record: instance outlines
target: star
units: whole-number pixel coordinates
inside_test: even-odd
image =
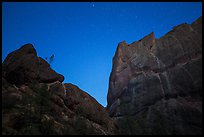
[[[94,7],[96,5],[93,4],[92,6]]]

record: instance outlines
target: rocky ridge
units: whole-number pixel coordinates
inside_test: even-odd
[[[202,17],[201,17],[191,24],[184,23],[175,27],[169,32],[159,39],[156,39],[153,32],[142,39],[127,45],[126,41],[119,43],[114,57],[112,70],[109,81],[109,88],[107,97],[109,114],[118,121],[122,134],[202,134],[202,55]]]
[[[36,51],[32,44],[26,44],[17,50],[9,54],[4,61],[2,65],[3,66],[2,75],[2,134],[5,135],[71,135],[69,134],[78,135],[103,135],[116,134],[118,130],[115,121],[110,118],[106,109],[87,93],[71,83],[62,83],[65,77],[55,72],[45,60],[37,56]]]

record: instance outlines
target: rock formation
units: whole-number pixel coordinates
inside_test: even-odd
[[[77,135],[92,135],[127,134],[164,134],[166,135],[171,134],[202,135],[202,17],[201,17],[191,24],[182,24],[175,27],[163,37],[156,39],[153,32],[142,39],[131,44],[128,44],[124,41],[118,45],[113,61],[113,66],[109,82],[109,87],[107,99],[108,103],[107,108],[103,107],[92,97],[87,93],[71,83],[62,83],[65,77],[55,72],[45,60],[37,56],[37,53],[32,44],[26,44],[19,49],[9,54],[2,64],[2,135],[68,135],[72,134]]]
[[[116,134],[118,130],[117,126],[114,120],[110,118],[106,109],[102,106],[92,97],[90,95],[71,83],[67,83],[63,84],[64,77],[51,69],[49,64],[44,60],[42,58],[38,57],[35,48],[30,44],[26,44],[19,49],[9,54],[3,63],[2,78],[2,134],[5,135],[71,135],[69,134],[78,135],[101,135]]]
[[[30,83],[35,80],[41,82],[47,83],[51,83],[57,81],[63,82],[65,77],[55,72],[45,60],[40,57],[37,57],[37,53],[32,44],[26,44],[19,49],[10,53],[6,58],[3,63],[2,65],[3,71],[3,76],[5,76],[6,80],[11,83],[13,84],[17,84]]]
[[[201,17],[191,24],[184,23],[175,27],[169,32],[159,39],[156,39],[153,32],[142,39],[131,44],[128,44],[124,41],[119,43],[114,57],[112,70],[109,81],[109,87],[107,99],[108,103],[107,109],[108,108],[110,116],[117,120],[122,134],[202,134],[202,17]]]

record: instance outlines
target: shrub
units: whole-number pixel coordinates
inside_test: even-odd
[[[84,135],[88,134],[88,131],[87,133],[88,129],[86,123],[86,119],[82,118],[84,117],[77,116],[76,118],[75,127],[78,135],[79,134]]]
[[[76,112],[77,114],[81,116],[88,117],[89,115],[89,111],[84,107],[80,105],[80,106],[77,107]]]
[[[159,110],[155,109],[151,109],[153,110],[154,117],[154,121],[152,129],[152,134],[155,135],[163,135],[167,134],[166,124],[169,124],[167,123],[166,123],[164,117]]]
[[[54,129],[54,121],[55,120],[51,119],[49,120],[48,120],[42,123],[41,126],[41,133],[45,135],[50,135],[55,134]]]

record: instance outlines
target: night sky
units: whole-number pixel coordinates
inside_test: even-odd
[[[183,23],[191,23],[202,15],[202,3],[200,2],[148,2],[121,2],[123,3],[116,2],[112,3],[108,2],[95,2],[73,3],[69,2],[61,3],[56,2],[52,3],[44,2],[37,3],[31,2],[3,2],[2,5],[2,62],[9,53],[19,48],[26,43],[32,43],[37,51],[38,55],[43,58],[49,57],[54,53],[54,60],[51,65],[54,70],[65,77],[64,83],[73,83],[83,90],[87,92],[97,100],[101,104],[106,107],[107,103],[107,98],[109,78],[112,67],[112,59],[115,53],[118,43],[124,40],[129,44],[142,38],[152,32],[154,32],[157,39],[169,31],[176,25]]]

